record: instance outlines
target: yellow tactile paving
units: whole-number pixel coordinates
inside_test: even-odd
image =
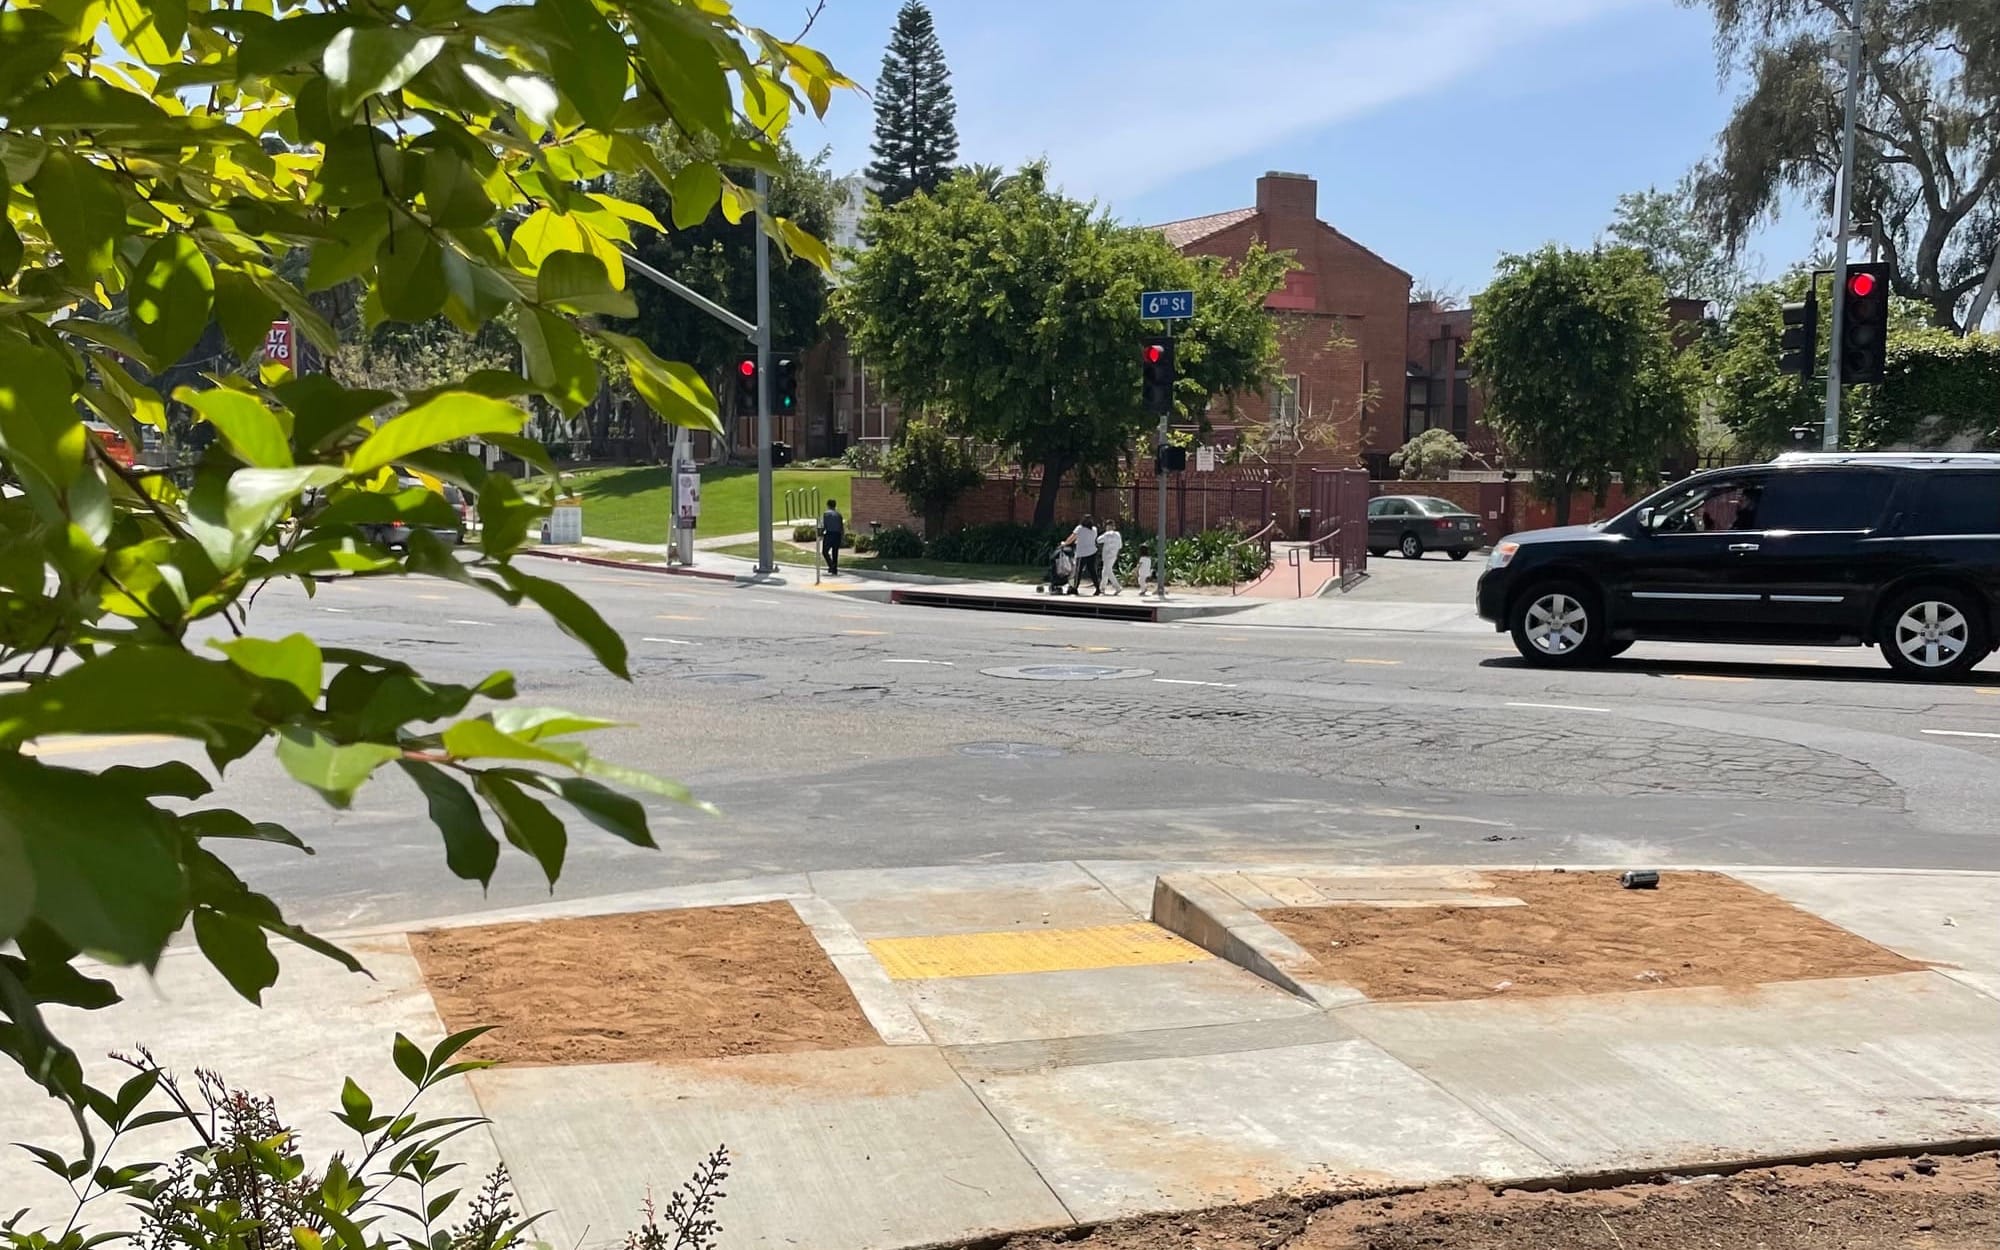
[[[1047,929],[876,939],[868,947],[893,979],[908,980],[1076,970],[1204,961],[1213,957],[1206,951],[1153,924],[1137,923],[1072,929]]]

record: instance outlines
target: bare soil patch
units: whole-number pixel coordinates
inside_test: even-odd
[[[712,1058],[735,1055],[846,1048],[881,1044],[848,987],[789,904],[778,901],[748,905],[649,912],[418,932],[409,939],[448,1030],[487,1024],[499,1026],[469,1047],[468,1055],[518,1064],[571,1064]]]
[[[1320,963],[1329,976],[1381,1001],[1434,1001],[1494,997],[1587,994],[1673,987],[1746,987],[1767,982],[1908,972],[1924,967],[1732,877],[1708,872],[1664,872],[1658,889],[1624,890],[1615,872],[1484,872],[1496,896],[1520,898],[1524,907],[1375,907],[1356,905],[1285,909],[1260,913]]]
[[[1396,1196],[1340,1200],[1287,1198],[1187,1215],[1147,1217],[1082,1230],[1020,1236],[983,1244],[994,1250],[1044,1250],[1080,1246],[1093,1250],[1611,1250],[1988,1250],[2000,1242],[2000,1156],[1988,1155],[1790,1167],[1564,1194],[1452,1185]]]

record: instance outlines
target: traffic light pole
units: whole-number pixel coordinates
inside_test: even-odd
[[[1833,452],[1839,449],[1845,292],[1846,288],[1850,205],[1855,156],[1856,115],[1862,60],[1863,0],[1852,0],[1850,14],[1850,46],[1844,95],[1841,167],[1836,191],[1835,222],[1835,253],[1829,333],[1829,360],[1822,449]]]
[[[1167,578],[1167,519],[1166,470],[1164,464],[1164,453],[1170,433],[1171,406],[1160,415],[1156,445],[1155,468],[1156,520],[1154,566],[1156,598],[1163,600],[1166,596]],[[1173,323],[1170,319],[1166,323],[1166,335],[1171,345]]]
[[[755,185],[758,201],[754,248],[756,297],[757,411],[756,427],[758,478],[758,557],[756,572],[769,575],[775,571],[773,532],[774,514],[773,499],[771,411],[772,407],[769,243],[763,219],[769,192],[768,176],[760,169],[755,172]]]

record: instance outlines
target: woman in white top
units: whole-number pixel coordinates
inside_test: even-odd
[[[1098,548],[1104,582],[1108,582],[1111,595],[1118,595],[1123,590],[1117,574],[1117,561],[1122,548],[1122,537],[1115,517],[1106,521],[1103,530],[1098,537]]]
[[[1098,536],[1093,517],[1085,516],[1064,543],[1074,549],[1076,560],[1070,587],[1072,595],[1077,593],[1083,580],[1088,579],[1096,593],[1101,594]]]

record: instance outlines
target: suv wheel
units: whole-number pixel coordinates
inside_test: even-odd
[[[1517,599],[1510,613],[1510,630],[1518,652],[1531,663],[1546,666],[1581,667],[1601,660],[1605,652],[1605,631],[1596,597],[1581,586],[1568,582],[1547,582],[1531,587]]]
[[[1424,548],[1420,538],[1415,533],[1406,533],[1400,538],[1399,549],[1402,556],[1409,559],[1420,559],[1424,553]]]
[[[1954,589],[1922,588],[1895,597],[1884,612],[1880,643],[1882,653],[1898,675],[1913,679],[1950,680],[1964,676],[1990,652],[1983,618],[1972,597]]]

